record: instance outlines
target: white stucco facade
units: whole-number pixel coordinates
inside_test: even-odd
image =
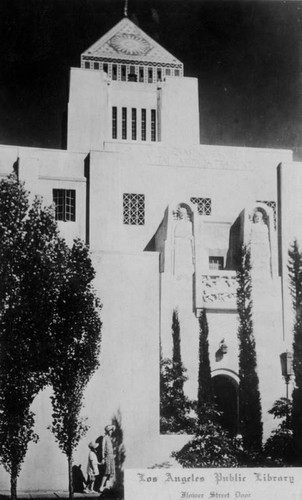
[[[0,173],[3,177],[16,168],[31,196],[41,195],[46,205],[53,203],[54,190],[72,190],[75,194],[75,220],[58,221],[61,233],[70,242],[77,236],[89,243],[96,272],[96,287],[103,304],[102,319],[103,323],[100,367],[88,386],[83,413],[88,417],[89,433],[80,444],[74,462],[86,467],[88,442],[103,433],[104,427],[119,410],[122,417],[127,467],[148,467],[169,459],[169,453],[184,441],[184,436],[159,436],[159,374],[160,344],[164,356],[172,356],[171,322],[174,308],[179,310],[183,362],[188,371],[187,394],[193,398],[197,397],[199,311],[204,307],[208,313],[210,359],[213,376],[230,377],[238,386],[238,319],[235,296],[235,257],[239,246],[250,238],[255,210],[262,210],[269,228],[270,278],[255,276],[254,323],[265,438],[271,433],[272,421],[267,412],[275,400],[284,394],[284,383],[281,376],[279,354],[291,345],[291,310],[286,271],[288,246],[295,236],[301,239],[302,204],[299,189],[302,179],[302,164],[292,162],[292,151],[282,150],[199,145],[198,85],[196,79],[182,76],[182,65],[148,38],[150,58],[146,48],[128,49],[128,53],[118,53],[109,42],[124,34],[144,38],[144,33],[126,19],[90,53],[86,52],[80,68],[71,69],[68,111],[68,151],[0,146]],[[30,446],[20,477],[19,487],[24,490],[67,488],[67,464],[46,426],[50,424],[49,389],[34,402],[40,443]],[[140,67],[161,71],[159,81],[140,81]],[[185,207],[187,214],[186,228],[179,223],[178,210]],[[123,66],[137,76],[136,80],[122,80]],[[8,474],[0,472],[0,489],[8,487]],[[221,357],[216,354],[223,339],[228,351]],[[117,79],[113,79],[114,64],[119,64]],[[164,73],[165,68],[173,69],[173,75]],[[107,73],[101,64],[111,65]]]

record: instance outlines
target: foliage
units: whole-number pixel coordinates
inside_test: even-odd
[[[88,382],[99,364],[99,360],[101,333],[101,322],[99,316],[100,305],[96,296],[92,283],[95,275],[87,248],[80,240],[76,240],[70,250],[66,245],[62,245],[63,255],[61,262],[61,274],[64,278],[62,281],[59,299],[57,303],[52,329],[53,334],[52,343],[52,351],[53,355],[50,379],[54,393],[51,399],[53,407],[53,421],[51,429],[61,449],[66,455],[68,459],[71,479],[71,470],[72,454],[80,439],[87,432],[87,424],[80,414],[83,404],[84,391]]]
[[[186,370],[182,364],[181,355],[181,349],[180,330],[178,314],[174,309],[172,319],[172,328],[173,350],[172,360],[167,358],[161,359],[160,370],[160,433],[182,433],[191,432],[194,425],[194,420],[190,415],[193,405],[192,401],[185,396],[183,386],[187,378],[185,374]]]
[[[196,436],[184,446],[180,451],[171,453],[183,467],[190,467],[194,468],[205,467],[235,467],[239,465],[238,456],[240,449],[240,444],[236,439],[229,436],[228,432],[223,429],[217,422],[220,416],[214,404],[206,403],[200,409],[202,417],[196,427]]]
[[[124,472],[123,468],[126,457],[126,450],[124,444],[122,422],[122,417],[119,409],[112,419],[112,423],[115,427],[115,430],[112,436],[113,451],[114,453],[116,469],[116,482],[113,489],[116,497],[124,498]]]
[[[295,452],[294,447],[292,425],[292,402],[286,398],[279,398],[274,404],[269,413],[273,415],[276,418],[281,420],[276,429],[272,431],[271,435],[266,442],[264,448],[264,453],[267,458],[274,461],[275,465],[290,465],[293,461]]]
[[[171,359],[165,358],[161,360],[160,389],[160,433],[181,433],[192,432],[194,428],[194,418],[190,416],[190,412],[193,407],[193,403],[184,395],[183,391],[179,389],[187,379],[185,375],[185,370],[182,366],[182,370],[181,374],[178,366],[176,370]]]
[[[299,249],[297,241],[295,239],[289,251],[289,263],[288,268],[289,274],[290,288],[293,301],[293,306],[295,315],[294,328],[293,355],[293,366],[295,378],[295,386],[292,397],[293,399],[292,420],[293,432],[293,439],[296,447],[297,465],[301,465],[302,461],[302,255]]]
[[[29,407],[39,390],[47,383],[49,360],[43,353],[43,341],[48,344],[53,307],[57,294],[56,282],[54,270],[55,248],[58,237],[52,209],[42,208],[41,201],[37,199],[29,206],[28,195],[21,183],[13,175],[0,181],[0,321],[1,360],[0,377],[0,455],[2,464],[11,475],[11,490],[12,498],[16,498],[17,479],[30,441],[37,442],[38,436],[33,432],[34,416]]]
[[[199,364],[198,387],[198,396],[197,409],[198,417],[202,419],[202,410],[207,403],[212,404],[214,400],[214,396],[213,391],[210,365],[209,356],[208,333],[209,333],[207,320],[205,308],[200,312],[199,321],[199,325],[200,329],[199,336]]]
[[[250,261],[250,253],[248,249],[243,248],[241,258],[241,264],[237,274],[238,285],[237,294],[237,305],[239,317],[239,327],[238,331],[239,349],[239,404],[240,426],[241,433],[243,437],[243,446],[249,452],[259,452],[262,447],[262,435],[263,431],[259,385],[257,370],[256,352],[255,339],[253,333],[251,286],[251,281],[250,272],[251,268]]]

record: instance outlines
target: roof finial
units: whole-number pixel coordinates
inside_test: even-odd
[[[124,16],[127,17],[128,17],[128,0],[125,0],[124,11]]]

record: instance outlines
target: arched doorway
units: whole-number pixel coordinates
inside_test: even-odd
[[[228,375],[223,375],[215,375],[212,380],[215,399],[218,409],[222,413],[220,422],[222,426],[225,430],[229,431],[231,435],[236,435],[238,432],[238,385],[235,379]]]

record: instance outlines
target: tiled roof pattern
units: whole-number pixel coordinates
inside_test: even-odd
[[[112,59],[127,60],[149,62],[177,64],[182,64],[182,63],[145,33],[130,20],[125,17],[102,37],[81,55],[86,56]]]

